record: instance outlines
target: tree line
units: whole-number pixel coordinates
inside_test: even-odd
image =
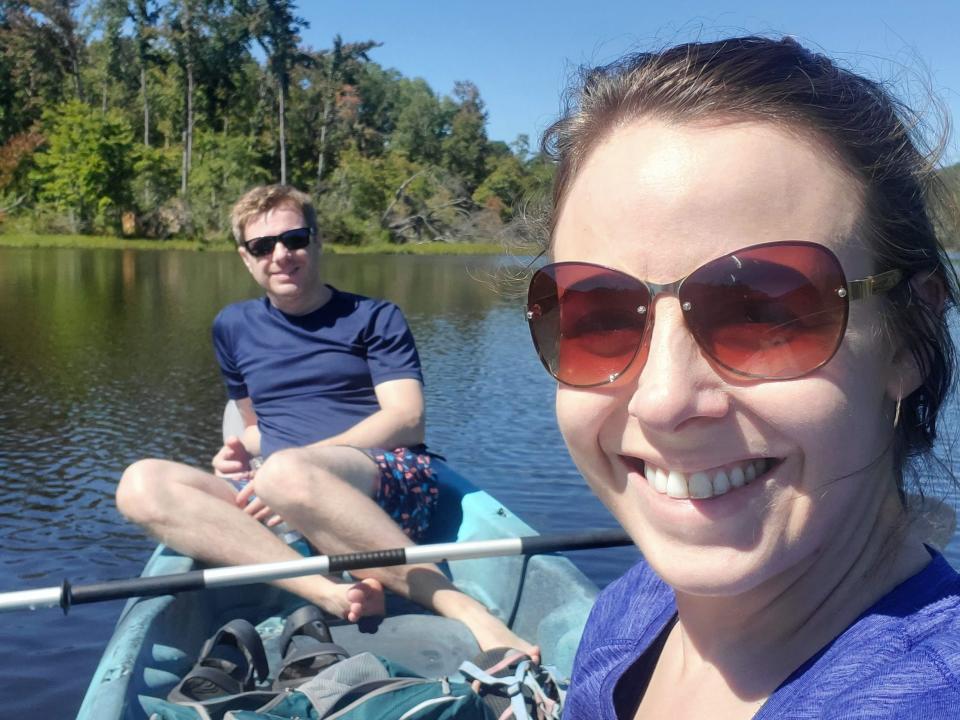
[[[266,182],[288,182],[315,194],[325,238],[347,244],[392,241],[488,239],[502,229],[525,198],[544,191],[552,177],[552,164],[530,149],[527,135],[509,144],[487,138],[485,106],[478,87],[467,79],[456,83],[449,95],[438,93],[424,81],[381,66],[370,55],[382,44],[374,40],[346,41],[336,34],[326,49],[305,46],[300,35],[308,26],[292,0],[0,0],[0,218],[9,228],[51,232],[136,234],[147,237],[225,238],[229,232],[229,207],[249,186]]]

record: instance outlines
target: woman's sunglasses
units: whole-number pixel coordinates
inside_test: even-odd
[[[249,254],[254,257],[262,257],[273,253],[277,242],[281,242],[288,250],[293,251],[307,247],[312,236],[311,228],[304,227],[289,230],[275,236],[263,236],[244,241],[243,244]]]
[[[849,301],[884,293],[897,286],[903,273],[895,269],[848,283],[837,257],[825,246],[807,242],[776,242],[746,247],[710,261],[680,280],[666,284],[649,283],[616,270],[584,262],[562,262],[548,265],[535,272],[530,284],[526,312],[534,344],[547,371],[563,384],[576,387],[592,387],[612,382],[636,362],[646,362],[654,299],[661,294],[677,295],[688,330],[707,357],[732,373],[750,378],[789,379],[800,377],[826,364],[837,351],[846,329]]]

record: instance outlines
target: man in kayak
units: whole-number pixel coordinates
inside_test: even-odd
[[[213,473],[166,460],[144,459],[127,468],[117,489],[117,506],[126,517],[178,551],[217,566],[295,560],[300,554],[270,529],[283,522],[300,531],[321,552],[334,553],[410,545],[423,535],[437,500],[437,487],[424,443],[424,402],[420,364],[413,337],[399,308],[391,303],[341,291],[323,282],[316,214],[310,197],[286,185],[257,186],[237,201],[231,219],[240,257],[266,296],[230,305],[214,319],[214,346],[228,392],[240,410],[245,429],[241,437],[229,437],[213,460]],[[384,614],[384,585],[444,616],[463,621],[483,649],[505,645],[536,653],[477,601],[459,592],[434,565],[416,565],[358,572],[359,583],[339,583],[322,576],[291,578],[276,583],[348,621]]]

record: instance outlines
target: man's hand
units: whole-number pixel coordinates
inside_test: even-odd
[[[222,447],[212,459],[214,474],[223,477],[235,477],[240,474],[252,472],[250,462],[252,457],[240,439],[235,436],[229,436]]]
[[[238,493],[235,500],[237,506],[245,512],[264,524],[268,527],[272,527],[282,522],[282,518],[276,514],[259,498],[254,496],[254,486],[252,482],[245,485]]]

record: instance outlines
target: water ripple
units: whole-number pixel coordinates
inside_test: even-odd
[[[0,591],[59,584],[65,576],[79,583],[138,575],[155,542],[124,521],[113,504],[116,484],[125,467],[141,457],[164,457],[206,467],[217,448],[224,391],[214,363],[208,327],[222,305],[257,293],[235,257],[171,252],[0,251],[0,516]],[[498,296],[473,279],[496,265],[494,259],[329,257],[328,276],[339,287],[398,301],[404,308],[418,341],[426,380],[429,445],[531,524],[546,533],[616,525],[585,485],[565,451],[554,417],[554,386],[534,353],[517,303]],[[119,601],[75,608],[67,619],[54,610],[6,614],[0,636],[0,667],[7,671],[0,689],[0,706],[8,716],[60,716],[77,707],[123,604]],[[606,584],[637,559],[635,549],[578,552],[572,557],[597,583]]]

